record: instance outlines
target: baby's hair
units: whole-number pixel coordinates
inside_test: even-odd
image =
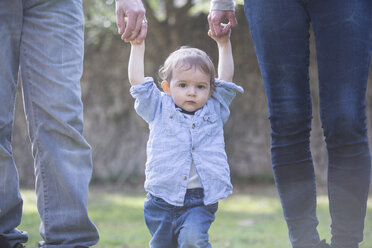
[[[213,86],[215,82],[215,68],[213,63],[208,55],[203,51],[199,49],[186,46],[182,46],[177,50],[171,53],[165,61],[163,66],[159,70],[159,76],[161,80],[165,81],[170,82],[171,78],[172,78],[173,70],[177,68],[181,68],[185,70],[188,70],[192,68],[197,68],[206,74],[210,75],[210,85]]]

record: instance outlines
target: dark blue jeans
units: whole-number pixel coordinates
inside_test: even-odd
[[[188,189],[184,201],[184,206],[180,207],[171,205],[166,202],[162,199],[148,194],[147,198],[144,205],[144,215],[146,224],[152,236],[149,246],[152,248],[188,248],[192,247],[197,248],[211,248],[209,241],[208,231],[215,218],[215,214],[218,208],[218,203],[208,205],[204,205],[203,200],[203,189]]]
[[[316,189],[314,171],[309,141],[311,127],[312,109],[309,81],[309,26],[311,22],[315,34],[319,79],[320,114],[329,156],[328,179],[329,205],[332,222],[332,248],[357,248],[363,237],[364,222],[370,181],[370,172],[371,164],[366,127],[365,98],[371,52],[372,20],[372,0],[351,1],[347,0],[245,0],[245,10],[264,83],[268,104],[272,143],[271,152],[274,175],[282,205],[285,219],[288,226],[290,239],[294,248],[308,248],[316,246],[319,242],[319,236],[316,229],[318,222],[316,215]]]

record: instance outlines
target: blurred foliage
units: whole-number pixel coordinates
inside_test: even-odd
[[[100,0],[91,0],[87,1],[83,1],[83,4],[85,16],[85,28],[86,36],[85,38],[86,44],[97,44],[100,42],[100,38],[103,34],[108,33],[115,34],[117,33],[115,11],[115,0],[108,0],[104,1]]]

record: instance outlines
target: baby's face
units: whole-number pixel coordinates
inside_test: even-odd
[[[170,82],[170,88],[167,94],[172,97],[176,105],[184,110],[192,112],[197,110],[203,107],[206,103],[209,97],[211,92],[210,79],[210,75],[205,73],[198,68],[193,67],[188,70],[185,70],[181,68],[176,68],[173,72],[172,78]]]

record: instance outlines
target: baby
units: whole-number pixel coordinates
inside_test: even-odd
[[[146,224],[152,236],[149,244],[151,248],[200,247],[206,248],[210,247],[208,231],[215,218],[219,200],[225,198],[232,193],[232,188],[224,141],[223,126],[230,114],[229,106],[237,92],[243,92],[242,88],[232,83],[234,68],[230,39],[230,33],[220,38],[213,37],[209,31],[209,35],[217,42],[219,52],[218,79],[215,79],[215,68],[208,55],[199,49],[187,47],[182,47],[171,54],[166,60],[159,72],[162,81],[161,86],[164,92],[160,91],[152,78],[144,78],[144,57],[145,43],[132,42],[128,70],[129,80],[132,86],[130,90],[131,94],[135,99],[135,111],[148,123],[150,131],[147,147],[147,153],[145,189],[148,193],[144,206],[144,215]]]

